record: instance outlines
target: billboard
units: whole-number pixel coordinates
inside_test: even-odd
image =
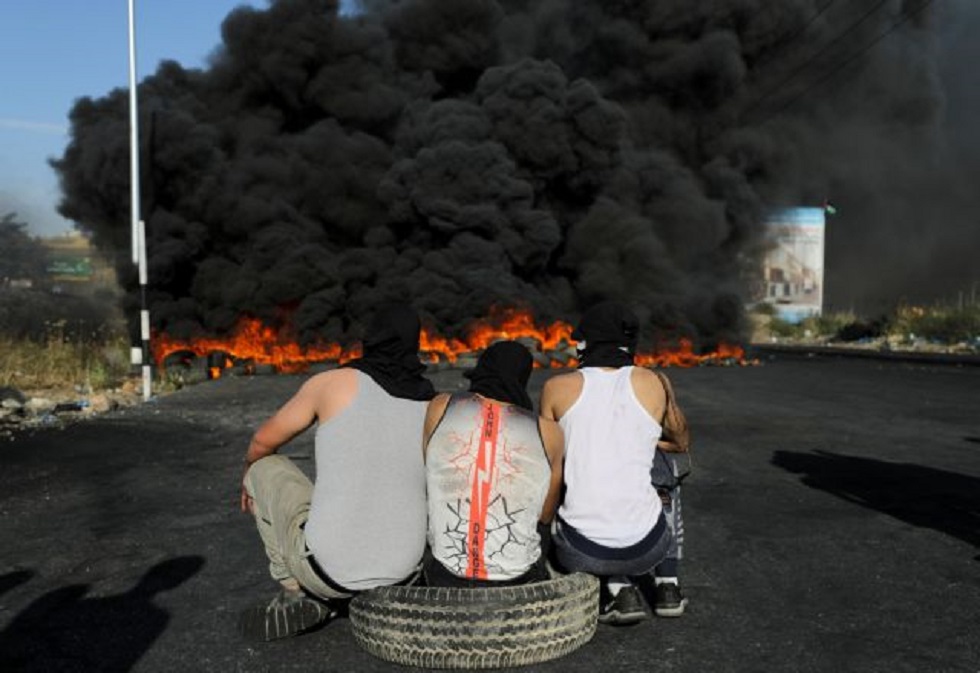
[[[822,207],[799,207],[781,209],[771,213],[766,222],[771,244],[763,260],[763,277],[756,300],[772,304],[776,309],[776,314],[786,321],[796,323],[807,317],[821,314],[823,304],[825,220],[826,209]]]

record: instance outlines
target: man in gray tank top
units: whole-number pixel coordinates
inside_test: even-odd
[[[341,367],[309,378],[289,401],[257,429],[246,452],[241,499],[242,510],[253,514],[269,560],[270,575],[282,585],[277,595],[242,612],[238,627],[249,640],[273,640],[309,631],[336,615],[335,604],[362,590],[410,581],[418,572],[425,545],[426,523],[425,474],[419,447],[427,401],[436,395],[431,383],[421,375],[425,368],[418,359],[420,325],[418,316],[403,304],[379,309],[364,340],[364,356]],[[279,448],[315,424],[316,479],[314,483],[286,457],[276,454]]]

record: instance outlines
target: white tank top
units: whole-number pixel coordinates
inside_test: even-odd
[[[515,578],[526,573],[540,557],[541,547],[537,524],[550,485],[551,470],[541,437],[536,414],[514,406],[494,403],[470,394],[452,395],[444,415],[429,441],[426,452],[426,468],[429,518],[428,535],[432,555],[456,577],[497,581]]]
[[[622,548],[639,542],[652,530],[662,510],[661,501],[651,481],[656,445],[662,434],[662,427],[640,404],[633,390],[631,380],[632,366],[610,371],[592,367],[579,370],[584,380],[580,396],[559,421],[565,436],[565,454],[564,473],[566,493],[558,514],[562,519],[590,540],[607,547]]]

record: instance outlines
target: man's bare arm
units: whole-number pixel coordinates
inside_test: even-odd
[[[577,399],[581,391],[583,383],[580,375],[572,373],[558,375],[547,380],[543,387],[539,406],[541,416],[553,421],[559,421]]]
[[[450,398],[450,394],[442,393],[435,397],[428,403],[423,431],[422,446],[423,458],[426,456],[427,446],[439,423],[443,417],[447,408]]]
[[[557,420],[554,409],[554,397],[555,379],[553,378],[546,381],[543,386],[541,396],[539,402],[539,407],[541,416],[549,420],[553,421]]]
[[[316,419],[316,402],[324,381],[315,377],[306,382],[294,396],[271,417],[263,423],[253,435],[245,455],[243,477],[253,463],[276,452],[280,447],[311,426]],[[241,493],[241,509],[246,512],[250,510],[250,500],[243,483]]]
[[[657,447],[667,452],[687,452],[690,448],[690,436],[689,427],[685,416],[678,403],[672,385],[666,375],[661,372],[655,372],[664,388],[666,395],[666,407],[664,415],[663,427],[664,431],[661,439]]]
[[[563,477],[564,436],[560,426],[555,422],[546,418],[539,418],[538,422],[545,448],[551,467],[551,475],[548,492],[539,519],[541,523],[547,524],[552,521],[559,503]]]
[[[263,423],[254,434],[246,454],[246,462],[251,463],[276,452],[280,447],[311,426],[316,419],[316,405],[319,383],[311,380],[301,387],[299,391],[270,418]]]

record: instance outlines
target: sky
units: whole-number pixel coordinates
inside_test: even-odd
[[[75,100],[84,96],[99,98],[115,88],[128,87],[128,0],[0,0],[0,191],[0,216],[14,211],[33,235],[48,236],[69,232],[73,226],[56,212],[59,190],[56,176],[47,159],[61,156],[68,142],[68,114]],[[136,0],[137,79],[141,80],[154,72],[161,60],[175,60],[187,67],[204,67],[208,56],[220,43],[220,25],[225,16],[236,7],[244,5],[260,8],[267,6],[265,0]]]

